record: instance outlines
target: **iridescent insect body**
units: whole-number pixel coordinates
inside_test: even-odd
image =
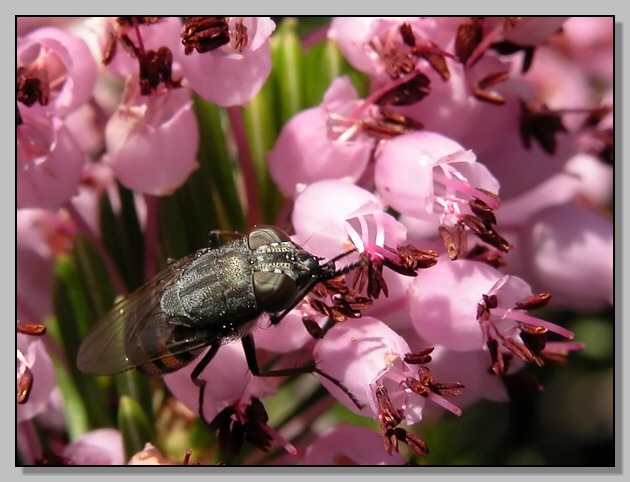
[[[334,262],[350,253],[344,253],[325,263],[292,241],[287,234],[275,227],[259,226],[247,234],[222,244],[216,234],[210,246],[169,264],[140,288],[117,303],[95,326],[80,346],[77,361],[79,369],[87,373],[109,375],[135,368],[148,375],[158,376],[175,371],[192,362],[205,348],[211,347],[192,370],[191,379],[200,389],[200,413],[202,417],[203,389],[206,382],[198,377],[216,354],[223,343],[241,338],[249,368],[255,376],[283,376],[296,373],[314,372],[330,380],[343,390],[360,406],[353,395],[339,382],[318,369],[314,365],[263,372],[259,369],[251,329],[262,314],[268,314],[271,324],[278,324],[318,283],[340,276],[359,265],[354,262],[338,271]]]

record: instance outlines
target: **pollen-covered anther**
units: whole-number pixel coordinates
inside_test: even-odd
[[[248,32],[247,28],[243,22],[240,18],[234,25],[234,29],[232,33],[234,47],[237,52],[242,52],[249,43]]]
[[[466,64],[469,59],[476,48],[481,42],[483,38],[483,18],[479,17],[472,17],[461,23],[457,30],[455,45],[455,52],[460,62]]]
[[[427,39],[417,39],[409,23],[403,23],[399,29],[403,43],[410,48],[409,53],[412,57],[424,58],[438,75],[445,81],[450,78],[450,73],[445,58],[448,56],[452,58],[454,56],[443,50],[433,42]]]
[[[423,365],[429,363],[432,359],[431,354],[434,350],[434,346],[426,349],[419,352],[409,353],[404,354],[403,359],[404,362],[409,364],[416,365]]]
[[[499,348],[499,344],[497,340],[493,339],[489,339],[486,343],[491,359],[491,364],[489,372],[497,376],[504,376],[506,369],[506,361],[504,357]]]
[[[464,214],[461,218],[463,222],[478,238],[494,247],[500,251],[504,252],[508,252],[510,248],[510,245],[507,240],[500,236],[490,224],[486,223],[481,219],[473,215]]]
[[[308,302],[311,307],[318,312],[330,318],[335,322],[342,322],[349,318],[358,318],[362,316],[362,311],[371,305],[372,299],[362,296],[357,292],[349,288],[345,283],[344,278],[339,278],[340,281],[329,280],[334,283],[328,285],[329,281],[319,284],[317,290],[308,298]],[[328,302],[322,301],[328,298]]]
[[[503,105],[506,101],[505,97],[496,92],[489,92],[487,89],[509,79],[509,71],[496,71],[489,74],[478,81],[476,85],[471,88],[473,94],[477,99],[496,105]]]
[[[38,323],[29,323],[18,321],[16,326],[18,334],[19,333],[34,336],[41,336],[45,334],[47,330],[46,326]]]
[[[47,105],[50,97],[50,93],[47,70],[38,68],[28,68],[21,66],[17,67],[16,83],[16,100],[29,108],[36,103],[43,105]]]
[[[405,383],[408,388],[415,393],[422,396],[427,397],[432,393],[442,396],[460,396],[463,392],[464,385],[458,382],[440,383],[436,381],[431,372],[427,367],[423,366],[418,369],[418,378],[407,377]]]
[[[355,318],[361,317],[361,312],[372,304],[372,299],[356,295],[334,295],[331,299],[334,305],[333,310],[338,312],[348,317]]]
[[[397,425],[403,420],[403,411],[394,407],[387,390],[385,387],[378,387],[375,391],[375,395],[379,413],[378,416],[385,449],[390,455],[398,451],[398,439],[395,435],[394,430]]]
[[[230,39],[228,21],[227,17],[187,17],[181,36],[185,54],[190,55],[194,49],[199,53],[204,53],[209,52],[229,43]]]
[[[389,268],[400,274],[408,276],[416,276],[416,270],[429,268],[433,266],[437,263],[438,253],[434,250],[418,248],[412,245],[406,245],[393,248],[385,246],[385,249],[396,255],[396,258],[384,258],[383,263]]]
[[[367,287],[366,293],[368,297],[373,300],[378,298],[382,292],[386,298],[388,295],[388,288],[382,274],[384,259],[379,256],[372,256],[367,250],[361,253],[362,263],[359,268],[355,270],[355,275],[352,285],[360,294]]]
[[[141,54],[139,58],[140,68],[140,89],[142,95],[148,95],[155,91],[159,85],[163,83],[168,89],[181,87],[181,79],[172,79],[172,67],[173,57],[171,52],[168,48],[163,46],[156,51],[149,50]]]
[[[438,231],[449,256],[449,259],[454,260],[458,259],[466,255],[468,248],[467,238],[463,224],[459,222],[450,231],[449,228],[443,225],[438,226]]]
[[[30,395],[33,384],[33,373],[29,368],[25,366],[21,375],[18,380],[17,385],[17,403],[22,404],[26,403]]]
[[[294,446],[285,440],[273,429],[267,425],[268,416],[263,404],[258,398],[252,397],[249,405],[242,407],[242,405],[230,406],[218,413],[209,425],[210,430],[216,430],[220,449],[223,454],[230,455],[238,455],[245,441],[265,451],[269,449],[272,440],[278,443],[288,452],[295,455],[297,452]]]
[[[494,214],[494,210],[481,200],[475,198],[469,202],[469,206],[474,214],[486,224],[496,225],[496,218]]]
[[[155,16],[120,16],[116,18],[116,24],[122,28],[136,27],[134,26],[138,25],[149,25],[157,23],[163,21],[163,17]]]
[[[321,300],[310,297],[308,300],[309,304],[313,309],[322,314],[328,317],[332,317],[332,308],[327,305],[326,303]]]
[[[117,48],[119,43],[128,54],[135,58],[140,58],[144,51],[138,26],[143,25],[152,25],[163,21],[164,17],[136,16],[118,16],[113,21],[114,28],[109,34],[106,44],[103,50],[102,61],[103,65],[107,65],[111,63],[117,52]],[[130,29],[135,29],[138,39],[139,44],[137,47],[129,36]]]
[[[410,24],[405,22],[400,25],[399,30],[403,43],[408,46],[412,48],[416,46],[416,41],[415,36],[411,27]]]
[[[410,433],[406,430],[397,426],[403,421],[403,411],[394,407],[386,388],[381,386],[375,389],[375,396],[379,412],[378,416],[385,449],[390,455],[395,451],[398,452],[398,441],[402,442],[408,445],[410,449],[420,456],[424,456],[429,453],[429,449],[425,442],[418,437]]]
[[[395,85],[378,97],[375,102],[380,105],[390,105],[401,106],[413,104],[421,100],[430,93],[430,79],[424,74],[420,72],[416,72],[408,79],[403,82],[394,84]]]
[[[544,306],[549,302],[551,298],[551,294],[543,292],[544,293],[539,293],[520,301],[515,304],[514,309],[521,309],[525,310],[536,309],[540,308]]]
[[[512,338],[507,338],[502,341],[503,346],[509,350],[515,355],[520,358],[525,362],[534,364],[538,366],[544,366],[544,360],[542,356],[534,351],[528,346],[524,343]]]
[[[397,440],[403,442],[411,448],[417,455],[421,456],[425,456],[429,454],[429,447],[424,441],[414,434],[400,427],[396,427],[393,431],[393,435],[395,436]]]
[[[217,431],[217,439],[221,453],[228,455],[237,455],[241,450],[244,439],[243,425],[237,418],[237,412],[233,406],[228,406],[218,413],[209,424],[210,431]]]
[[[366,135],[379,140],[388,140],[400,135],[425,128],[423,124],[408,116],[404,115],[382,106],[375,106],[371,111],[371,115],[360,121],[360,128]]]
[[[557,147],[557,135],[562,132],[567,133],[568,131],[564,125],[561,113],[550,109],[544,104],[532,101],[528,102],[520,101],[521,112],[520,123],[520,135],[523,146],[528,150],[532,147],[532,139],[535,139],[543,150],[549,154],[554,155]]]
[[[496,251],[490,249],[486,246],[481,245],[477,244],[465,254],[465,259],[480,261],[485,263],[491,266],[496,268],[500,268],[506,266],[505,260],[501,254]]]
[[[482,294],[482,300],[477,305],[476,319],[480,321],[488,321],[490,318],[491,310],[498,306],[498,301],[496,295],[492,295]]]
[[[492,309],[496,308],[498,305],[498,300],[496,295],[492,294],[493,295],[483,294],[482,297],[483,301],[487,308],[491,310]]]

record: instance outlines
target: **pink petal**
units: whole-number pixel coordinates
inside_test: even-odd
[[[614,287],[613,225],[612,220],[571,203],[549,208],[537,215],[527,231],[524,248],[529,253],[531,278],[541,291],[548,291],[552,294],[551,303],[556,306],[580,310],[596,310],[612,304]]]
[[[431,345],[436,344],[456,351],[479,350],[486,344],[476,316],[477,304],[482,298],[482,294],[488,293],[503,274],[488,265],[479,262],[464,260],[451,261],[440,258],[439,262],[431,268],[422,271],[414,281],[409,291],[409,301],[412,324],[420,335]]]
[[[183,184],[197,167],[198,131],[189,92],[180,89],[149,98],[148,103],[143,105],[122,105],[106,126],[106,139],[108,154],[105,159],[123,185],[135,191],[155,195],[164,195],[170,193]]]
[[[404,465],[405,461],[396,451],[390,456],[383,448],[382,435],[374,430],[364,427],[341,424],[324,431],[306,450],[301,464],[308,465]]]
[[[81,177],[85,159],[83,152],[72,135],[59,118],[33,117],[27,108],[23,114],[24,124],[17,127],[17,208],[29,207],[55,209],[61,206],[76,194]]]

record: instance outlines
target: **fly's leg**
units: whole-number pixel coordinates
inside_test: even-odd
[[[262,373],[259,367],[253,336],[247,333],[241,340],[243,345],[248,367],[254,376],[265,377],[270,377],[289,376],[297,374],[311,373],[315,373],[327,379],[345,393],[360,410],[366,406],[360,402],[353,393],[338,380],[320,370],[316,367],[315,363],[299,367],[295,367],[283,369],[272,370]]]
[[[211,345],[209,349],[192,371],[190,376],[192,381],[199,389],[198,410],[201,418],[205,423],[209,425],[209,423],[206,419],[203,413],[203,406],[206,381],[198,377],[216,355],[221,345],[217,343],[216,345]]]

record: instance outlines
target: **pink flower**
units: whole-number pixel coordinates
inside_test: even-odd
[[[56,209],[68,201],[77,191],[86,157],[72,135],[59,118],[41,116],[27,109],[23,114],[24,124],[17,126],[17,208],[23,207]]]
[[[318,369],[340,381],[357,399],[365,408],[359,409],[347,395],[325,378],[321,378],[322,385],[340,402],[353,412],[378,419],[379,410],[374,392],[377,386],[385,384],[395,395],[398,406],[405,404],[407,408],[406,415],[412,424],[420,420],[424,399],[415,395],[407,401],[401,384],[407,375],[411,375],[413,371],[403,360],[403,355],[411,351],[404,340],[379,320],[364,316],[360,320],[349,320],[343,323],[336,324],[316,346],[313,353]]]
[[[61,455],[66,459],[70,465],[122,465],[125,463],[123,451],[123,444],[121,435],[118,430],[105,428],[94,430],[85,434],[65,447]]]
[[[374,178],[379,193],[386,202],[399,212],[422,219],[434,219],[436,227],[442,223],[452,224],[469,211],[467,205],[472,197],[481,199],[494,210],[499,206],[479,189],[483,189],[498,194],[499,186],[497,181],[486,167],[476,161],[475,155],[454,141],[437,133],[427,132],[416,132],[399,136],[387,142],[377,157]]]
[[[166,458],[155,446],[150,443],[146,443],[142,450],[132,456],[127,465],[176,465],[176,463]]]
[[[531,288],[525,281],[515,276],[504,275],[494,268],[484,263],[466,260],[449,261],[445,260],[432,268],[424,271],[415,280],[409,292],[412,323],[419,335],[431,345],[441,345],[448,349],[460,351],[483,350],[489,340],[498,340],[501,345],[503,340],[518,336],[520,323],[543,326],[568,338],[574,337],[571,333],[560,327],[535,318],[526,316],[523,311],[514,308],[519,302],[532,296]],[[497,307],[489,308],[488,317],[480,315],[480,306],[486,306],[485,296],[495,295]]]
[[[62,117],[71,112],[84,103],[91,97],[97,76],[96,64],[86,44],[80,39],[62,30],[52,27],[43,27],[30,32],[27,36],[18,38],[17,53],[18,83],[18,100],[23,99],[20,89],[21,82],[37,81],[39,87],[40,97],[37,103],[31,104],[35,110]],[[22,104],[19,108],[23,115],[25,109]]]
[[[221,347],[213,360],[201,374],[200,379],[206,381],[204,393],[203,417],[210,422],[221,410],[228,406],[233,405],[247,404],[252,396],[261,398],[275,392],[268,379],[263,379],[252,375],[247,366],[242,345],[237,342],[227,344]],[[196,360],[176,372],[166,375],[164,379],[171,392],[193,412],[199,413],[199,387],[192,382],[190,376],[192,371],[203,355]]]
[[[257,348],[271,351],[275,353],[288,353],[297,351],[303,347],[313,339],[304,326],[302,322],[302,318],[300,314],[300,304],[298,307],[286,315],[281,322],[275,325],[267,325],[263,320],[255,329],[253,333],[255,338]]]
[[[553,293],[551,302],[554,306],[587,311],[600,309],[613,304],[614,287],[613,274],[614,270],[613,253],[613,226],[610,219],[584,208],[571,204],[564,204],[544,210],[531,219],[523,233],[523,258],[530,261],[524,265],[525,272],[538,289]]]
[[[192,50],[197,48],[196,35],[201,35],[205,27],[187,24],[182,32],[184,44],[191,47],[191,51],[185,56],[181,50],[174,52],[176,60],[181,64],[182,72],[191,88],[205,99],[223,106],[244,105],[258,92],[266,80],[271,70],[271,60],[269,44],[269,37],[275,29],[275,23],[268,17],[220,17],[220,24],[228,41],[224,44],[207,50],[202,46],[198,47],[201,52]],[[200,17],[204,23],[204,17]]]
[[[594,209],[605,209],[609,204],[613,198],[614,172],[613,166],[602,162],[601,160],[590,154],[580,152],[567,161],[565,170],[571,175],[579,179],[580,184],[579,186],[577,202],[582,202]]]
[[[136,17],[137,25],[130,25],[120,21],[120,17],[93,17],[86,20],[86,26],[93,34],[100,56],[100,60],[110,56],[107,60],[107,70],[124,79],[138,76],[138,60],[130,49],[122,43],[118,43],[113,54],[111,53],[112,43],[125,34],[133,44],[144,51],[156,51],[161,47],[166,47],[173,53],[182,50],[180,35],[182,26],[180,18],[174,17],[161,17],[154,23],[142,23],[141,17]]]
[[[375,431],[364,427],[341,424],[324,431],[306,450],[301,465],[335,465],[339,466],[352,465],[404,465],[404,459],[397,453],[389,455],[383,448],[382,436]]]
[[[292,216],[292,222],[295,232],[294,240],[310,252],[319,256],[331,258],[341,253],[348,244],[348,233],[346,223],[347,219],[354,217],[356,212],[368,209],[378,212],[382,211],[382,206],[374,194],[351,183],[340,180],[322,180],[309,185],[296,198]]]
[[[319,180],[330,179],[341,179],[356,182],[364,171],[368,162],[372,144],[366,137],[358,139],[347,139],[333,130],[334,119],[347,110],[349,106],[358,107],[356,91],[346,76],[334,81],[328,89],[320,106],[301,111],[284,126],[273,148],[269,153],[269,167],[272,178],[287,197],[294,197],[302,184],[309,184]]]
[[[483,350],[460,351],[450,350],[437,344],[431,355],[431,361],[429,365],[434,376],[443,380],[456,380],[464,385],[463,393],[456,400],[457,405],[462,408],[468,407],[482,399],[498,402],[508,402],[508,395],[504,380],[489,371],[491,361],[487,352]],[[513,363],[510,367],[512,373],[523,367],[523,363]],[[430,409],[444,411],[441,406],[433,404]]]
[[[455,30],[452,25],[444,25],[437,18],[430,17],[335,17],[331,22],[328,32],[328,38],[335,41],[346,58],[355,68],[381,80],[386,76],[395,76],[390,66],[410,51],[410,47],[404,43],[399,30],[403,24],[409,25],[417,39],[417,44],[423,47],[438,45],[445,48],[448,41],[453,39]],[[423,60],[418,60],[417,65],[426,65]]]
[[[19,209],[16,213],[16,236],[17,242],[16,251],[17,255],[16,266],[16,288],[18,299],[17,309],[18,318],[29,322],[40,323],[52,312],[52,300],[51,300],[53,265],[56,256],[69,250],[72,239],[76,233],[76,227],[66,214],[37,209]]]
[[[540,45],[546,42],[550,36],[560,31],[563,25],[569,17],[556,16],[550,17],[535,17],[531,17],[517,18],[515,19],[507,17],[490,17],[486,18],[488,30],[497,27],[501,30],[501,38],[520,46],[533,46]]]
[[[612,85],[613,80],[612,75],[614,71],[613,67],[614,63],[614,28],[615,18],[611,16],[595,17],[589,17],[575,16],[563,23],[561,35],[557,36],[554,43],[558,48],[568,52],[574,61],[601,82]]]
[[[105,133],[107,149],[105,160],[112,168],[116,176],[124,186],[135,191],[153,195],[164,195],[170,193],[183,184],[197,167],[198,131],[189,92],[182,89],[177,89],[139,99],[134,93],[130,93],[128,99],[109,120]]]
[[[363,317],[358,320],[349,320],[335,325],[322,340],[318,341],[313,353],[318,369],[338,380],[349,390],[364,407],[360,410],[349,396],[325,378],[321,378],[322,385],[340,402],[355,413],[373,417],[378,421],[381,408],[376,390],[382,388],[386,389],[392,402],[396,408],[402,410],[401,416],[408,425],[416,423],[422,419],[422,411],[427,399],[447,407],[455,413],[460,414],[460,410],[442,397],[431,392],[426,399],[409,388],[408,380],[417,377],[417,370],[404,361],[404,356],[411,352],[407,342],[379,320],[369,317]]]
[[[17,422],[29,420],[46,411],[50,402],[50,398],[56,385],[56,378],[51,359],[48,355],[41,337],[19,333],[17,333],[17,358],[16,362],[18,386],[25,386],[24,376],[31,379],[26,401],[17,404]]]

